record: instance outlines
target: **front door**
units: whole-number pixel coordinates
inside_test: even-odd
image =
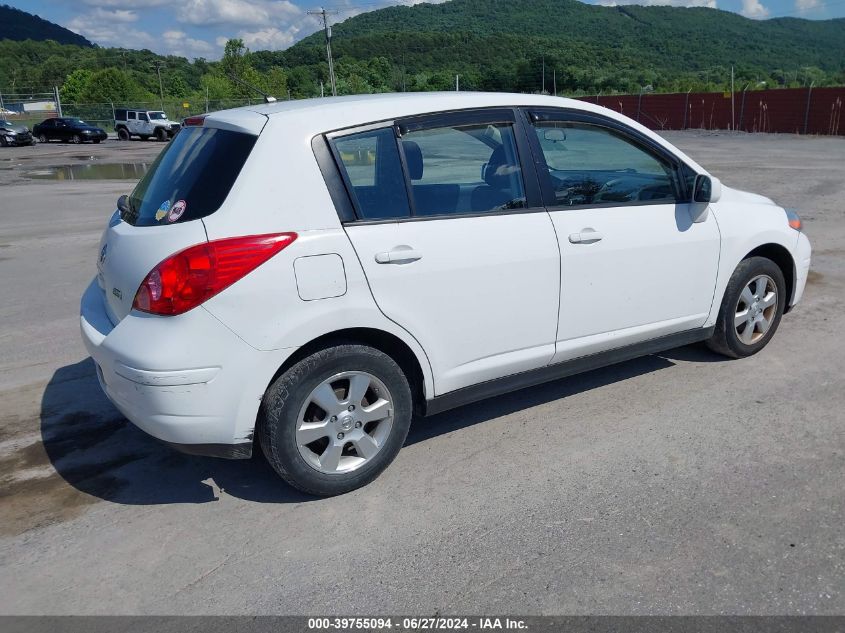
[[[358,220],[344,225],[364,269],[377,304],[384,314],[410,332],[424,348],[432,367],[437,395],[473,384],[546,365],[553,357],[559,297],[559,252],[552,223],[540,200],[535,178],[525,178],[520,159],[530,154],[512,110],[437,116],[332,137],[332,146],[354,200]]]
[[[554,363],[700,327],[710,312],[716,280],[720,247],[720,233],[712,212],[692,221],[697,210],[689,201],[687,167],[675,162],[632,130],[587,117],[574,117],[563,111],[532,117],[534,132],[532,144],[547,169],[540,169],[544,192],[560,244],[562,269],[560,318]]]

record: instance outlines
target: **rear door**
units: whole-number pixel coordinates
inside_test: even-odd
[[[530,154],[513,110],[507,109],[454,113],[387,123],[366,129],[330,135],[334,154],[353,199],[356,217],[344,225],[364,269],[376,301],[383,313],[410,332],[425,349],[434,372],[437,395],[473,384],[546,365],[554,353],[559,293],[559,253],[552,223],[541,202],[535,176],[521,160]]]
[[[707,214],[702,222],[692,222],[690,170],[653,142],[620,123],[583,113],[561,110],[530,111],[533,133],[530,140],[543,168],[538,168],[543,193],[560,241],[562,274],[560,315],[555,362],[701,327],[709,314],[715,287],[720,249],[720,233],[713,213]]]

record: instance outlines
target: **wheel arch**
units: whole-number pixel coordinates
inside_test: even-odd
[[[367,327],[352,327],[334,331],[320,336],[299,347],[292,355],[287,358],[277,370],[268,384],[268,388],[287,370],[302,359],[322,349],[336,345],[354,343],[368,345],[390,356],[400,367],[407,377],[411,387],[415,412],[420,412],[424,408],[426,389],[426,377],[422,365],[422,361],[408,344],[396,335],[380,329]]]
[[[764,257],[774,262],[781,270],[783,274],[786,286],[787,301],[786,302],[785,313],[791,309],[796,283],[796,266],[792,255],[789,250],[780,244],[774,243],[766,243],[755,248],[745,255],[741,261],[753,257]]]

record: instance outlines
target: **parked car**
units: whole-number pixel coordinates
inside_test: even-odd
[[[200,124],[183,129],[129,196],[122,196],[98,246],[98,273],[81,300],[81,332],[106,395],[138,428],[186,452],[234,458],[250,457],[256,440],[274,469],[295,487],[318,496],[342,493],[371,482],[394,459],[405,439],[413,415],[424,416],[586,370],[699,341],[729,358],[749,357],[768,345],[783,315],[802,299],[812,252],[797,215],[762,196],[730,189],[662,137],[620,114],[586,102],[532,95],[443,93],[362,96],[269,104],[208,114]]]
[[[57,140],[76,144],[87,142],[99,143],[107,138],[107,133],[102,129],[89,124],[81,119],[73,117],[59,117],[46,119],[33,127],[33,133],[40,142],[45,143],[53,140]]]
[[[11,122],[9,120],[0,118],[0,146],[4,147],[9,146],[30,145],[34,144],[34,140],[27,126]]]
[[[117,108],[115,112],[115,119],[114,126],[120,140],[130,140],[133,136],[137,136],[144,140],[154,137],[160,141],[164,141],[174,136],[181,128],[179,123],[171,121],[163,111],[157,111]]]

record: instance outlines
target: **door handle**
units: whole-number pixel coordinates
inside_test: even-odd
[[[603,239],[603,234],[590,228],[586,228],[578,233],[573,233],[569,235],[569,242],[575,244],[591,244],[599,241]]]
[[[422,258],[422,253],[409,247],[398,247],[386,252],[380,252],[375,255],[375,261],[380,264],[401,264],[414,262]]]

